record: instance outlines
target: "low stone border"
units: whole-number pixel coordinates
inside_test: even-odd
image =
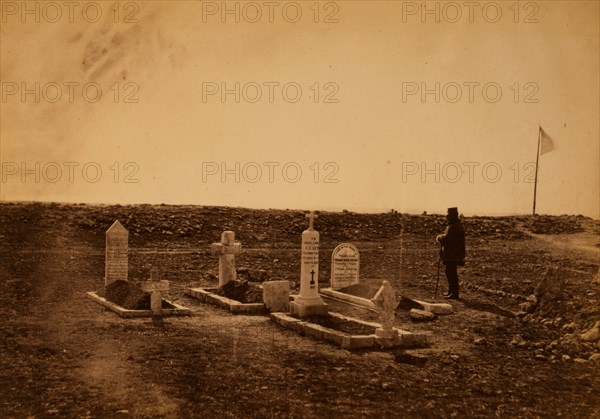
[[[371,300],[364,298],[341,292],[334,290],[331,288],[324,288],[319,290],[319,294],[320,293],[326,296],[345,301],[367,308],[375,310],[375,305]]]
[[[112,302],[111,302],[100,296],[95,292],[87,292],[86,294],[88,298],[92,299],[106,308],[116,313],[123,318],[136,318],[157,316],[150,310],[134,310],[126,309]],[[167,300],[162,300],[174,306],[176,308],[170,309],[162,309],[162,313],[158,315],[164,317],[169,316],[177,316],[192,315],[192,311],[190,309]]]
[[[217,288],[190,288],[187,293],[188,295],[201,301],[227,309],[234,314],[263,314],[267,312],[264,303],[242,303],[213,293],[219,289]]]
[[[388,339],[382,338],[374,334],[368,335],[351,335],[292,317],[286,313],[270,313],[270,319],[281,326],[299,333],[332,343],[339,346],[344,349],[356,349],[376,347],[424,347],[430,344],[429,334],[421,333],[414,333],[397,329],[398,335],[392,339]],[[338,313],[330,312],[331,316],[378,328],[382,325],[381,324],[369,322],[354,318],[345,316]]]

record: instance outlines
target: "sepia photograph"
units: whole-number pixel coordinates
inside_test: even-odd
[[[0,0],[0,418],[600,418],[600,2],[595,0],[404,1],[400,0]]]

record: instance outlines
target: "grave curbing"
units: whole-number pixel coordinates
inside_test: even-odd
[[[264,303],[242,303],[238,301],[230,299],[226,297],[218,295],[214,292],[219,288],[189,288],[187,292],[188,295],[199,300],[199,301],[225,308],[234,314],[263,314],[267,312]]]
[[[300,334],[329,342],[344,349],[354,349],[388,347],[421,347],[428,346],[430,342],[429,334],[423,333],[414,333],[394,328],[398,335],[390,341],[390,339],[383,339],[374,334],[366,335],[351,335],[328,328],[312,323],[300,320],[285,313],[278,312],[274,312],[270,314],[270,319],[277,324],[283,327],[294,331]],[[342,319],[350,320],[359,323],[377,328],[381,326],[380,324],[361,320],[339,314],[331,311],[329,315]]]
[[[91,291],[86,293],[87,297],[108,309],[116,313],[123,318],[137,318],[158,316],[151,310],[136,310],[126,309],[98,295],[96,292]],[[192,316],[192,310],[168,300],[162,300],[176,308],[168,309],[163,308],[161,314],[158,315],[163,317],[172,316]]]

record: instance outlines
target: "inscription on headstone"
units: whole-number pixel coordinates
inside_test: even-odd
[[[331,285],[332,289],[338,289],[359,283],[359,269],[360,259],[358,250],[354,245],[347,243],[342,243],[335,248],[332,254],[331,273]]]
[[[105,286],[117,280],[128,280],[128,232],[117,219],[106,232],[105,267]]]

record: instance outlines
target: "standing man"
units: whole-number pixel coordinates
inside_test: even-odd
[[[437,236],[435,240],[441,244],[441,255],[445,268],[445,273],[448,283],[448,293],[444,295],[444,298],[451,299],[459,299],[459,286],[458,281],[457,266],[464,266],[465,260],[465,238],[464,229],[458,215],[458,210],[455,206],[454,208],[449,208],[446,216],[448,225],[444,233]]]

